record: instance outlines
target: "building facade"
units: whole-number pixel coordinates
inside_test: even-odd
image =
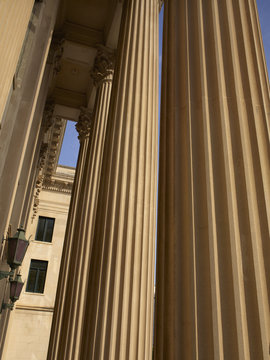
[[[1,268],[6,269],[7,238],[21,225],[32,231],[29,223],[32,211],[39,215],[39,206],[42,202],[40,188],[51,188],[62,179],[57,178],[58,145],[61,141],[61,130],[66,120],[76,121],[79,134],[80,147],[70,204],[55,302],[47,359],[152,359],[153,349],[155,359],[269,359],[270,329],[269,302],[270,287],[269,264],[270,249],[269,229],[270,225],[269,118],[270,111],[269,84],[255,0],[202,1],[198,0],[165,0],[164,5],[162,91],[160,125],[160,144],[158,150],[158,18],[161,2],[156,0],[50,0],[44,1],[22,0],[4,1],[0,2],[0,22],[5,30],[0,32],[0,79],[2,85],[0,107],[0,166]],[[11,312],[7,308],[1,312],[1,349],[12,340],[12,333],[6,332]],[[155,252],[156,228],[157,232],[157,258],[154,345],[153,341]],[[1,279],[0,286],[2,300],[8,302],[8,279]],[[15,310],[18,314],[25,298],[24,293]],[[22,269],[31,265],[28,254]],[[159,150],[159,190],[157,188]],[[157,196],[158,191],[158,218],[156,227]]]
[[[53,177],[54,183],[49,185],[45,184],[40,191],[38,199],[39,205],[33,207],[26,228],[26,237],[30,239],[30,244],[25,257],[21,270],[22,277],[25,279],[25,284],[19,300],[16,303],[16,308],[11,312],[2,359],[6,359],[10,360],[15,359],[46,359],[50,333],[56,291],[61,258],[71,193],[71,187],[74,176],[74,169],[58,166]],[[16,339],[16,346],[14,346],[14,339]]]

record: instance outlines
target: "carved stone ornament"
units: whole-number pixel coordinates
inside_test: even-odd
[[[42,142],[40,149],[39,160],[38,168],[40,172],[44,166],[45,164],[46,155],[48,148],[48,143]]]
[[[53,74],[54,76],[61,71],[61,60],[63,55],[64,49],[64,44],[65,40],[64,35],[63,33],[56,33],[58,34],[54,34],[53,39],[52,39],[47,61],[48,63],[53,65]]]
[[[73,182],[64,181],[54,180],[47,177],[46,177],[42,185],[43,188],[48,191],[52,191],[66,193],[71,194],[73,185]]]
[[[44,175],[40,174],[37,177],[36,183],[35,190],[33,198],[33,207],[32,222],[33,220],[37,214],[38,210],[39,202],[39,195],[42,188],[42,186],[44,179]]]
[[[98,45],[97,50],[97,56],[96,56],[93,68],[91,72],[91,77],[93,78],[94,84],[95,86],[99,86],[100,83],[105,80],[110,81],[112,80],[111,76],[108,75],[113,75],[115,60],[115,54],[114,50],[111,49],[101,45]]]
[[[86,137],[89,137],[92,126],[93,117],[93,113],[87,108],[81,107],[81,111],[78,122],[76,124],[76,130],[77,130],[79,134],[78,137],[79,141],[83,141]]]
[[[44,129],[44,133],[46,133],[52,125],[53,123],[53,115],[55,104],[53,101],[49,100],[50,101],[47,101],[45,106],[43,114],[43,118],[42,125]]]

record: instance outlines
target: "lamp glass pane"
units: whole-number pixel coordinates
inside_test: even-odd
[[[10,284],[10,299],[14,301],[17,301],[15,300],[19,299],[24,283],[23,282],[13,281]]]
[[[9,265],[10,264],[13,262],[15,255],[16,252],[17,238],[9,238],[8,243],[8,257],[7,261]]]
[[[15,259],[15,263],[17,263],[21,264],[25,255],[26,249],[27,251],[28,243],[29,242],[19,239],[16,251]]]
[[[16,287],[15,294],[15,298],[18,299],[19,299],[24,283],[20,282],[18,282]]]

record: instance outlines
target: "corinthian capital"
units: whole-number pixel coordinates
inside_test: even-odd
[[[111,49],[101,45],[98,45],[97,50],[97,56],[96,56],[93,68],[91,72],[91,75],[94,81],[95,86],[99,86],[100,83],[105,80],[107,81],[111,81],[112,77],[109,75],[113,75],[115,59],[115,54],[114,50]]]
[[[81,108],[81,112],[79,118],[79,119],[76,125],[76,129],[78,132],[79,133],[78,138],[81,142],[82,141],[87,137],[89,137],[92,126],[93,118],[93,113],[90,109],[82,107]]]

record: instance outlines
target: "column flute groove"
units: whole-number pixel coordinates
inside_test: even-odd
[[[158,9],[156,1],[128,0],[124,3],[123,19],[120,32],[118,60],[112,94],[112,99],[108,119],[108,130],[106,134],[104,155],[91,261],[87,300],[89,307],[85,310],[84,337],[80,355],[80,359],[148,359],[152,349],[150,341],[146,349],[145,336],[151,339],[152,327],[151,316],[144,317],[147,301],[153,303],[153,282],[147,283],[148,278],[153,276],[153,264],[148,266],[153,258],[153,254],[148,253],[148,245],[153,249],[154,237],[149,238],[149,226],[154,227],[156,178],[155,169],[157,158],[156,130],[157,126],[156,110],[157,104],[157,86],[154,90],[150,78],[157,76],[156,67],[149,70],[150,63],[158,60],[158,48],[150,46],[149,40],[158,29]],[[151,200],[146,194],[147,188],[151,193]]]
[[[78,156],[72,194],[65,236],[65,240],[64,244],[60,270],[59,273],[58,285],[54,310],[54,315],[51,332],[51,338],[50,340],[48,358],[49,358],[58,352],[59,346],[61,341],[59,327],[64,323],[66,318],[72,316],[70,311],[68,316],[65,310],[65,299],[68,295],[70,278],[73,274],[71,272],[71,262],[73,261],[74,253],[74,248],[73,237],[76,236],[76,231],[78,230],[76,221],[78,215],[77,213],[80,206],[81,196],[84,184],[83,180],[83,176],[87,154],[87,151],[92,124],[92,113],[87,109],[82,107],[81,112],[76,128],[79,134],[80,147]]]
[[[229,0],[208,2],[192,0],[173,0],[165,2],[163,73],[160,142],[159,199],[158,215],[155,344],[155,359],[252,359],[269,359],[269,274],[269,191],[269,131],[266,125],[270,102],[261,45],[256,42],[260,39],[255,2],[248,0],[233,1]]]
[[[72,220],[75,224],[76,230],[72,235],[71,239],[72,249],[72,263],[67,263],[68,271],[67,280],[64,284],[59,282],[58,288],[61,289],[65,288],[65,297],[63,301],[62,310],[63,316],[57,321],[59,317],[57,308],[54,317],[54,325],[49,348],[48,358],[54,359],[60,357],[67,359],[79,359],[80,345],[83,335],[82,326],[86,304],[84,295],[86,290],[89,272],[89,265],[91,256],[92,244],[92,231],[95,221],[95,215],[104,145],[104,141],[107,125],[107,118],[112,84],[114,60],[114,52],[103,46],[98,46],[97,55],[91,75],[97,88],[97,93],[94,113],[94,123],[91,127],[91,140],[84,144],[85,154],[81,179],[82,184],[80,189],[79,200],[72,215]],[[82,130],[80,125],[77,130]]]

